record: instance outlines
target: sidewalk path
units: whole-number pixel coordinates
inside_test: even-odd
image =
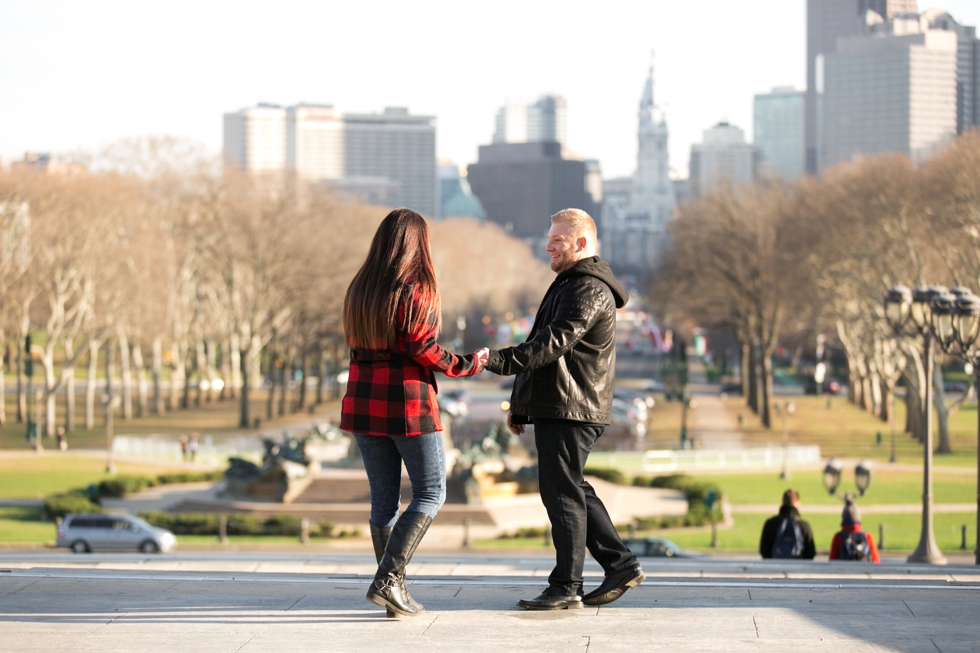
[[[364,555],[360,572],[326,572],[312,568],[273,572],[62,569],[49,567],[13,568],[0,559],[0,625],[5,653],[61,650],[98,653],[195,651],[224,653],[405,651],[468,652],[604,653],[662,651],[828,651],[885,651],[926,652],[977,651],[980,635],[980,581],[975,568],[935,569],[902,565],[871,566],[858,563],[722,564],[710,577],[702,575],[711,565],[644,559],[649,580],[611,605],[559,612],[529,612],[515,608],[517,599],[537,594],[547,580],[523,572],[491,576],[471,564],[468,577],[444,572],[409,575],[412,593],[427,609],[417,617],[390,621],[363,597],[373,563]],[[586,582],[589,589],[599,580],[594,563]]]
[[[693,435],[697,449],[742,449],[745,445],[742,434],[737,428],[735,420],[724,405],[723,400],[718,394],[716,386],[700,384],[691,384],[692,397],[696,402],[696,407],[691,412],[694,424]]]

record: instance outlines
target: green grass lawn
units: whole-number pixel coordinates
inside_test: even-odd
[[[42,509],[38,507],[0,507],[0,543],[22,543],[26,542],[42,544],[49,541],[54,541],[56,537],[55,526],[52,522],[41,521]]]
[[[787,488],[794,488],[800,493],[803,504],[840,504],[841,499],[828,495],[822,484],[820,471],[797,471],[791,473],[791,478],[787,480],[780,479],[777,470],[764,473],[738,474],[697,474],[696,478],[714,485],[727,495],[731,504],[770,504],[777,508],[783,493]],[[858,505],[889,504],[916,504],[921,502],[922,488],[922,474],[914,472],[899,472],[874,467],[871,484],[865,496],[857,498]],[[976,475],[936,473],[933,479],[934,503],[975,503],[977,490]],[[844,469],[839,495],[849,490],[857,496],[854,484],[853,470]]]
[[[791,398],[797,410],[787,419],[787,430],[791,444],[820,445],[822,457],[857,457],[886,462],[890,455],[891,431],[889,425],[848,402],[845,397],[831,397],[829,410],[826,397],[804,396]],[[950,432],[953,454],[935,454],[935,464],[943,466],[963,466],[977,468],[977,407],[975,402],[965,405],[950,418]],[[726,408],[736,417],[740,412],[744,418],[743,433],[748,444],[758,446],[781,444],[781,421],[777,418],[773,430],[766,430],[738,396],[725,401]],[[922,445],[910,436],[900,432],[905,420],[905,408],[903,400],[896,400],[896,423],[899,429],[896,438],[898,463],[921,463],[923,453]],[[882,441],[878,444],[876,434],[882,433]]]
[[[58,454],[54,455],[0,457],[0,498],[36,499],[77,488],[82,488],[110,477],[105,471],[105,459],[83,456]],[[175,466],[121,462],[116,464],[118,473],[156,475],[167,472],[184,470]]]

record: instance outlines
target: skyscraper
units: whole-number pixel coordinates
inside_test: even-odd
[[[398,184],[397,204],[434,218],[439,215],[436,173],[436,130],[434,117],[410,115],[406,108],[387,107],[382,114],[344,114],[344,138],[345,178],[382,178]]]
[[[904,12],[917,11],[917,0],[807,0],[807,86],[805,100],[805,164],[807,173],[816,173],[818,169],[818,139],[817,60],[820,55],[835,52],[838,38],[858,35],[866,32],[868,9],[885,19]]]
[[[876,26],[873,37],[861,36],[839,39],[836,51],[821,56],[822,77],[817,78],[818,97],[821,108],[819,165],[823,167],[861,155],[888,151],[903,152],[916,161],[928,156],[957,134],[957,36],[954,31],[930,30],[919,31],[920,21],[916,14],[906,18],[898,16]]]
[[[675,203],[674,187],[669,177],[668,142],[668,129],[665,115],[654,100],[654,71],[651,65],[645,83],[638,110],[638,139],[637,166],[628,188],[628,202],[624,201],[625,182],[607,181],[609,193],[603,208],[602,222],[604,257],[617,272],[643,277],[657,264],[660,249],[666,241],[666,227],[672,216]]]
[[[975,27],[962,25],[944,10],[933,8],[923,13],[921,17],[921,27],[930,29],[951,31],[957,35],[957,71],[956,75],[957,97],[957,134],[975,127],[980,127],[980,42],[977,38]]]
[[[804,92],[790,87],[776,87],[769,93],[756,95],[754,99],[754,117],[753,121],[754,143],[759,152],[761,166],[765,170],[787,179],[795,179],[805,172],[804,139]]]
[[[535,104],[512,103],[501,107],[496,115],[493,143],[515,143],[553,141],[566,144],[566,101],[559,95],[544,95]]]

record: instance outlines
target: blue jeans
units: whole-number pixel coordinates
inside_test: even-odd
[[[442,432],[432,432],[418,436],[377,436],[354,434],[362,457],[369,482],[371,498],[371,524],[382,528],[393,526],[397,520],[400,504],[402,463],[404,463],[412,485],[412,500],[406,511],[420,512],[434,518],[446,499],[446,470]]]

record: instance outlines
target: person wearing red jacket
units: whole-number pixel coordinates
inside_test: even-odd
[[[401,207],[388,214],[377,230],[366,259],[347,290],[343,314],[344,329],[351,356],[347,390],[342,403],[341,429],[354,435],[368,476],[371,499],[370,530],[379,567],[365,599],[388,609],[388,616],[415,616],[425,609],[410,596],[405,581],[405,569],[446,497],[446,467],[438,405],[435,371],[450,377],[471,376],[483,370],[489,350],[485,348],[461,357],[446,351],[436,342],[441,324],[441,308],[426,222],[418,213]],[[402,463],[412,483],[412,501],[399,518]]]
[[[842,513],[841,531],[834,535],[829,552],[829,560],[848,560],[869,561],[876,564],[880,562],[880,556],[872,535],[866,532],[862,531],[860,513],[851,496],[847,495],[845,499],[845,506]]]

